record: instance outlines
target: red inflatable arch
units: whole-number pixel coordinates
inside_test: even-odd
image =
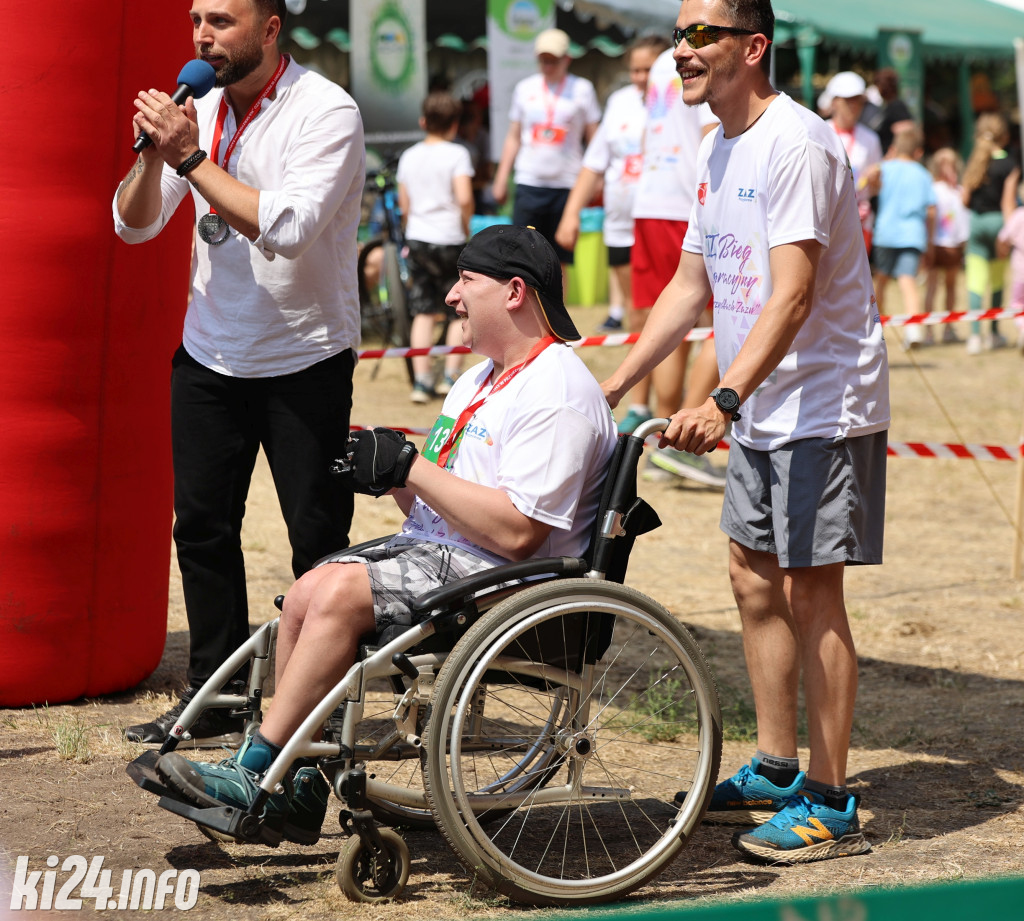
[[[143,87],[171,88],[183,63],[193,56],[187,0],[156,3],[121,0],[101,6],[76,0],[51,7],[40,32],[23,4],[0,0],[2,18],[15,32],[4,45],[0,119],[6,133],[0,164],[0,240],[4,274],[0,299],[0,707],[62,701],[130,688],[148,676],[159,663],[165,641],[171,521],[169,406],[170,357],[178,340],[187,296],[190,220],[181,213],[157,240],[134,248],[119,242],[113,233],[110,204],[114,189],[131,164],[131,99]]]

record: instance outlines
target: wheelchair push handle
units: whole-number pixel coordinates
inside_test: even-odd
[[[638,440],[642,443],[646,438],[655,433],[664,431],[668,426],[671,421],[667,418],[652,418],[642,423],[632,432],[630,437]]]
[[[622,459],[622,469],[637,470],[646,438],[655,433],[664,431],[670,421],[665,418],[653,418],[639,425],[629,437]],[[621,479],[616,485],[610,499],[610,507],[616,509],[623,509],[635,496],[635,492],[629,493],[635,489],[635,480],[631,483]]]

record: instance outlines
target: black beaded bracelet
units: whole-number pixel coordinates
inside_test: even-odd
[[[207,154],[204,150],[199,149],[180,164],[176,171],[179,177],[184,177],[204,160],[207,158]]]

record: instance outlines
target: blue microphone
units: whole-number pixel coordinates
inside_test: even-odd
[[[171,98],[174,105],[182,105],[189,96],[197,99],[203,97],[214,87],[216,79],[216,72],[212,66],[206,62],[198,59],[192,59],[183,67],[178,76],[178,85]],[[146,133],[142,132],[133,145],[132,150],[138,153],[153,143]]]

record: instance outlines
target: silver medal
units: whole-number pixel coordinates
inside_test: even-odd
[[[198,220],[198,234],[208,244],[212,246],[223,244],[228,238],[230,234],[229,225],[217,213],[207,213]]]

